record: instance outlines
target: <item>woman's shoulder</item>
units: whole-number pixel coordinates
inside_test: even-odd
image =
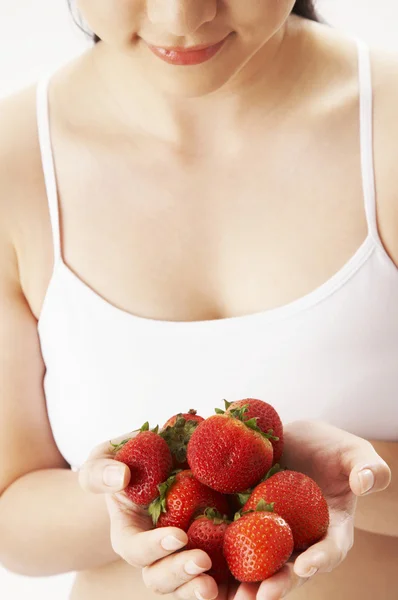
[[[32,85],[5,98],[0,101],[0,213],[2,221],[8,223],[10,227],[18,230],[22,214],[26,220],[29,214],[29,207],[34,208],[35,199],[43,190],[43,182],[36,113],[36,85]]]
[[[4,186],[23,184],[32,174],[32,167],[36,164],[39,153],[36,112],[36,84],[5,98],[0,101],[0,172],[1,190],[4,190]]]

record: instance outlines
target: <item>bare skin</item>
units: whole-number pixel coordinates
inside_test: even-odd
[[[126,114],[106,85],[106,59],[100,46],[59,72],[52,82],[50,95],[53,139],[62,213],[63,257],[68,267],[110,303],[138,316],[169,320],[200,320],[247,314],[283,305],[315,289],[341,268],[367,237],[360,173],[356,50],[351,42],[320,26],[295,24],[290,39],[292,57],[299,48],[300,77],[294,85],[286,85],[280,99],[270,98],[259,85],[251,111],[207,103],[198,109],[196,121],[189,112],[179,112],[178,127],[170,112],[156,133],[141,119],[138,105]],[[53,490],[53,474],[45,469],[57,469],[59,479],[68,479],[68,496],[81,511],[68,534],[71,546],[80,544],[81,564],[65,554],[63,565],[52,564],[48,571],[80,569],[71,598],[108,600],[116,595],[151,600],[157,596],[145,588],[140,571],[117,559],[109,541],[107,512],[102,497],[83,495],[53,441],[46,414],[42,385],[43,368],[36,330],[52,269],[52,240],[35,124],[34,90],[27,90],[2,104],[1,137],[0,256],[6,329],[1,331],[2,384],[11,404],[6,406],[6,430],[0,436],[0,456],[13,446],[13,460],[1,474],[3,516],[24,505],[24,485],[33,492],[38,508]],[[297,600],[330,600],[338,594],[353,600],[373,600],[375,589],[384,600],[395,600],[394,580],[398,558],[397,483],[395,479],[384,493],[359,500],[357,518],[357,541],[345,562],[332,573],[318,576],[288,597]],[[387,251],[398,267],[398,186],[396,182],[397,128],[395,116],[398,97],[398,59],[375,54],[372,59],[375,90],[375,151],[379,229]],[[372,440],[377,453],[388,462],[393,472],[398,472],[398,444]],[[21,516],[20,541],[3,517],[1,524],[2,539],[14,540],[15,556],[23,545],[24,523]],[[0,557],[11,569],[32,574],[43,569],[7,558],[3,542]],[[90,513],[92,542],[79,538],[79,526]],[[37,450],[21,461],[16,458],[23,453],[22,438]],[[44,539],[37,552],[45,566],[49,562]],[[89,557],[92,546],[103,548],[101,556]],[[185,233],[176,246],[176,231]],[[314,263],[313,255],[325,258]],[[308,86],[309,77],[316,85]]]

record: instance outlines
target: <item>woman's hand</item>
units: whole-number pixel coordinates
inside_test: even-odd
[[[144,584],[155,593],[165,594],[174,593],[176,598],[185,600],[199,598],[210,599],[217,598],[217,586],[213,578],[203,573],[211,568],[211,560],[205,552],[198,549],[175,553],[185,546],[188,540],[186,533],[178,528],[170,527],[153,529],[152,521],[146,510],[132,503],[122,492],[130,481],[130,471],[126,465],[114,460],[111,450],[111,446],[108,442],[97,447],[80,470],[79,479],[81,486],[87,491],[99,494],[105,494],[110,520],[110,531],[112,547],[117,554],[130,565],[143,569]],[[121,437],[116,443],[137,434],[132,433]]]
[[[317,572],[331,572],[344,560],[354,541],[354,517],[358,496],[381,491],[387,488],[391,480],[391,472],[388,466],[368,441],[322,422],[312,421],[298,421],[285,425],[285,449],[281,465],[307,474],[316,481],[321,488],[329,506],[330,514],[330,526],[326,537],[296,557],[295,556],[275,575],[259,585],[241,585],[234,600],[279,600],[304,583]]]
[[[134,505],[120,492],[129,484],[130,472],[125,465],[113,460],[109,442],[96,448],[80,471],[80,482],[83,488],[92,492],[105,494],[111,522],[111,539],[114,551],[132,566],[143,568],[143,576],[146,586],[153,591],[163,594],[174,592],[176,598],[186,599],[197,598],[225,600],[278,600],[306,582],[314,572],[330,572],[343,561],[353,544],[354,530],[354,515],[358,496],[387,489],[391,479],[390,469],[368,441],[322,422],[300,421],[285,425],[285,449],[282,465],[307,474],[319,484],[328,502],[330,513],[330,526],[326,538],[288,562],[278,573],[260,584],[236,584],[228,588],[221,586],[218,592],[216,582],[209,576],[202,573],[210,568],[211,562],[207,554],[199,550],[174,553],[187,544],[187,536],[182,530],[174,528],[161,528],[153,530],[150,518],[142,508]]]

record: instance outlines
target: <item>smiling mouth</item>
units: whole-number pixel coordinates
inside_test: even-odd
[[[159,47],[147,43],[149,48],[157,57],[170,64],[184,66],[191,66],[201,64],[213,58],[221,49],[223,47],[229,36],[214,45],[204,45],[184,48],[182,47]]]

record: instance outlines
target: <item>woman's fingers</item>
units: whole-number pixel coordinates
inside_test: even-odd
[[[188,542],[187,533],[175,527],[168,527],[151,529],[151,520],[145,510],[130,503],[120,495],[116,496],[106,496],[110,516],[111,542],[114,549],[126,562],[135,567],[141,568],[149,566],[158,561],[183,548]]]
[[[86,491],[97,494],[106,494],[120,492],[126,488],[130,480],[131,473],[128,467],[123,463],[110,459],[100,458],[89,460],[83,464],[79,472],[79,482],[81,487]]]
[[[382,491],[388,487],[391,481],[391,471],[388,465],[377,453],[371,443],[365,440],[361,440],[355,448],[345,457],[347,473],[349,473],[349,481],[352,492],[357,496],[362,496],[366,494]]]
[[[97,446],[90,454],[87,460],[82,466],[79,471],[79,483],[84,490],[92,493],[101,494],[115,493],[123,490],[128,485],[131,475],[129,468],[123,463],[113,460],[113,446],[122,442],[123,440],[132,438],[136,436],[138,432],[131,432],[114,440],[103,443]]]
[[[173,555],[166,558],[143,569],[143,577],[145,585],[153,592],[161,594],[168,594],[174,592],[180,587],[196,578],[211,568],[211,561],[208,555],[204,552],[200,550],[190,550]]]
[[[291,563],[286,563],[278,573],[261,583],[255,600],[278,600],[287,596],[291,592],[304,584],[308,579],[297,575],[294,570],[294,565]]]
[[[344,561],[354,542],[354,528],[352,515],[343,511],[336,510],[332,510],[330,524],[326,537],[298,556],[294,564],[294,572],[301,577],[308,577],[313,575],[317,572],[330,572],[336,568],[340,563]]]
[[[258,591],[261,584],[255,583],[242,583],[238,586],[235,594],[231,594],[231,588],[229,591],[228,600],[256,600]]]
[[[159,529],[130,534],[113,540],[113,546],[116,552],[129,564],[137,568],[144,568],[174,553],[185,546],[187,542],[184,531],[173,528],[159,528]]]
[[[343,510],[332,509],[329,529],[325,538],[312,546],[307,550],[299,555],[294,562],[289,562],[276,574],[261,584],[256,600],[279,600],[307,582],[310,578],[319,573],[332,571],[346,558],[347,554],[352,547],[354,539],[353,517],[350,513]]]
[[[123,494],[106,495],[111,525],[111,540],[114,550],[129,564],[137,568],[143,568],[143,576],[145,585],[155,593],[166,594],[174,592],[178,593],[180,598],[195,598],[195,590],[200,592],[203,598],[217,598],[217,586],[212,578],[208,576],[203,578],[199,575],[211,568],[211,561],[207,554],[200,550],[195,550],[177,553],[188,543],[188,536],[183,530],[173,527],[151,529],[151,522],[150,518],[145,510],[130,503]]]
[[[196,578],[178,588],[174,593],[175,598],[183,600],[196,600],[194,599],[203,600],[224,600],[224,597],[219,595],[217,585],[213,578],[205,574],[196,577]]]

